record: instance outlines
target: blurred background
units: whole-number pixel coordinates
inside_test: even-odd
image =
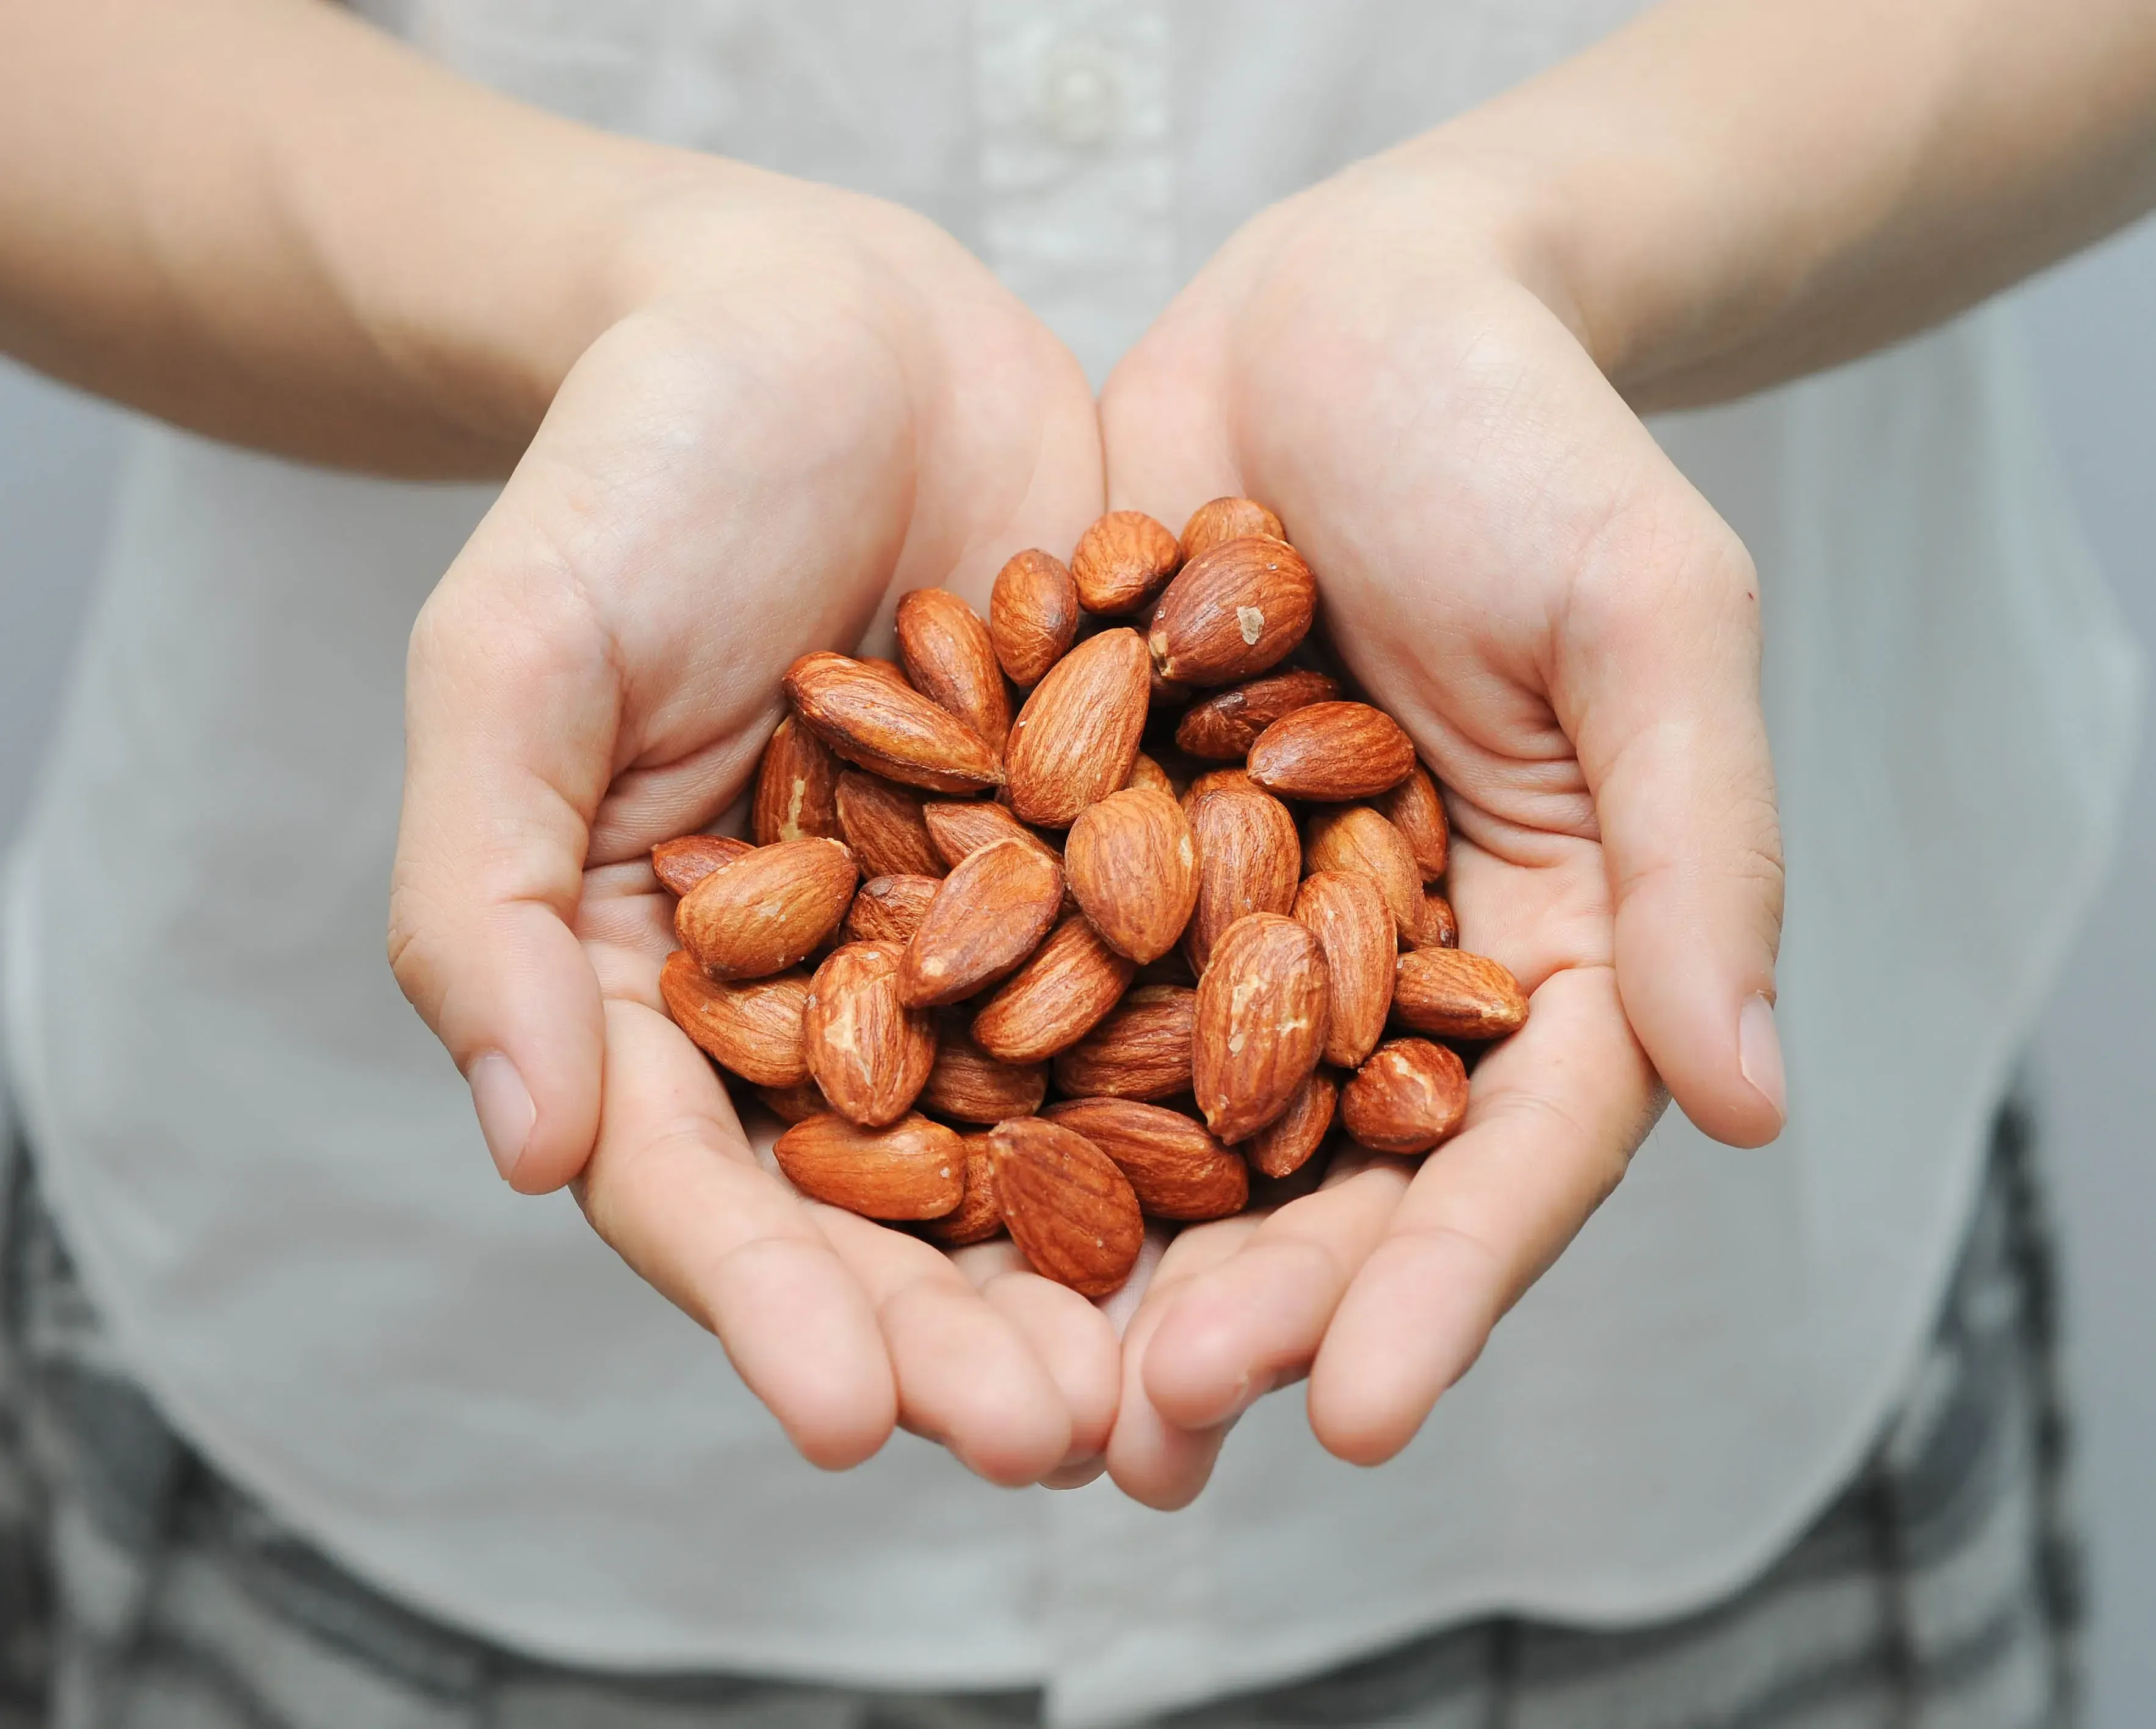
[[[2067,1255],[2070,1347],[2081,1423],[2078,1434],[2082,1511],[2091,1535],[2096,1624],[2091,1657],[2092,1729],[2146,1729],[2156,1690],[2156,754],[2145,743],[2113,874],[2046,1018],[2037,1049],[2046,1132]],[[2061,457],[2095,547],[2145,651],[2156,659],[2156,223],[2149,223],[2032,283],[2018,294]],[[29,793],[103,539],[123,425],[120,415],[0,362],[0,847],[10,838]]]

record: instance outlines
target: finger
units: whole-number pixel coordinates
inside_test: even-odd
[[[1027,1268],[1012,1250],[1013,1264],[998,1267],[977,1281],[983,1299],[1016,1328],[1052,1379],[1070,1418],[1070,1435],[1061,1467],[1096,1458],[1106,1446],[1120,1396],[1121,1350],[1109,1319],[1087,1299]]]
[[[1308,1402],[1313,1430],[1328,1450],[1353,1463],[1372,1464],[1392,1457],[1411,1439],[1441,1393],[1472,1363],[1498,1319],[1558,1254],[1618,1181],[1660,1104],[1653,1073],[1627,1027],[1608,968],[1580,968],[1555,975],[1535,993],[1528,1025],[1477,1065],[1465,1130],[1426,1157],[1333,1313],[1312,1365]]]
[[[596,1144],[578,1186],[578,1197],[593,1227],[638,1274],[717,1336],[743,1382],[771,1409],[804,1459],[826,1469],[846,1469],[872,1455],[889,1436],[898,1414],[896,1385],[875,1312],[866,1292],[786,1186],[757,1165],[710,1064],[660,1012],[637,1002],[608,1005],[605,1103]]]

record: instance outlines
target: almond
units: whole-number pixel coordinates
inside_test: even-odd
[[[964,1193],[957,1207],[948,1214],[921,1224],[921,1235],[945,1248],[961,1248],[988,1240],[1001,1232],[1004,1225],[995,1193],[988,1134],[973,1134],[961,1138],[964,1151]]]
[[[814,837],[756,848],[702,879],[676,906],[675,924],[682,945],[716,980],[768,976],[799,963],[838,928],[853,898],[859,874],[852,853],[837,841]]]
[[[899,944],[868,941],[840,946],[816,970],[803,1015],[808,1069],[836,1112],[862,1126],[881,1127],[896,1121],[914,1104],[933,1065],[936,1041],[933,1023],[926,1013],[905,1007],[898,996]]]
[[[965,1155],[957,1132],[913,1114],[880,1129],[865,1129],[833,1112],[797,1123],[778,1138],[773,1150],[782,1171],[803,1195],[870,1218],[897,1221],[926,1220],[947,1215],[958,1207],[963,1196]]]
[[[1004,839],[966,857],[951,871],[903,953],[899,970],[899,1000],[912,1009],[957,1001],[1009,974],[1040,944],[1054,924],[1063,899],[1063,874],[1058,863],[1024,841]]]
[[[884,657],[866,656],[860,659],[860,664],[869,672],[898,689],[912,692],[914,688],[902,667],[894,661]]]
[[[1364,1061],[1380,1040],[1391,1002],[1397,945],[1394,922],[1375,883],[1360,872],[1320,871],[1305,879],[1295,898],[1293,916],[1316,936],[1327,962],[1329,991],[1329,1013],[1323,1047],[1325,1061],[1351,1070]]]
[[[1070,648],[1081,620],[1078,593],[1069,570],[1054,555],[1036,548],[1023,551],[1008,561],[998,574],[992,590],[988,626],[994,652],[1005,673],[1020,688],[1032,688]]]
[[[1134,989],[1087,1035],[1057,1054],[1052,1069],[1056,1086],[1070,1096],[1108,1095],[1151,1100],[1168,1098],[1191,1088],[1196,991],[1183,985],[1152,985]]]
[[[731,1072],[759,1086],[791,1087],[808,1074],[804,1016],[811,982],[799,972],[740,982],[714,982],[685,949],[669,955],[660,975],[661,995],[670,1016],[699,1048]]]
[[[1310,800],[1336,802],[1371,797],[1399,784],[1417,764],[1412,740],[1391,717],[1367,703],[1337,701],[1311,703],[1291,712],[1270,724],[1250,749],[1246,769],[1255,782],[1279,795]]]
[[[1423,911],[1421,881],[1411,847],[1405,838],[1380,812],[1368,805],[1346,805],[1313,812],[1303,851],[1303,868],[1310,873],[1322,870],[1356,872],[1368,876],[1377,884],[1394,919],[1399,940],[1410,940],[1420,927]]]
[[[1202,975],[1218,936],[1233,922],[1255,911],[1286,914],[1293,905],[1301,862],[1301,849],[1293,819],[1283,804],[1236,770],[1202,776],[1186,796],[1183,809],[1196,844],[1199,865],[1198,894],[1184,937],[1184,950],[1193,969]]]
[[[1089,1297],[1106,1296],[1119,1288],[1129,1276],[1142,1245],[1143,1223],[1137,1197],[1129,1180],[1102,1151],[1070,1129],[1035,1117],[1002,1123],[990,1132],[988,1150],[996,1197],[1013,1238],[1038,1272]]]
[[[1403,781],[1373,802],[1406,836],[1424,883],[1435,882],[1445,873],[1449,853],[1449,824],[1443,800],[1430,773],[1418,762]]]
[[[1248,1199],[1250,1169],[1242,1157],[1224,1146],[1200,1124],[1178,1111],[1131,1099],[1101,1097],[1060,1102],[1042,1114],[1046,1119],[1076,1131],[1106,1155],[1132,1182],[1142,1211],[1150,1217],[1173,1221],[1200,1221],[1230,1216],[1242,1210]]]
[[[1334,1078],[1322,1068],[1314,1071],[1297,1090],[1284,1112],[1271,1123],[1241,1144],[1241,1150],[1254,1172],[1267,1179],[1284,1179],[1303,1167],[1322,1145],[1332,1124],[1340,1088]]]
[[[1183,550],[1176,537],[1162,523],[1143,512],[1124,509],[1101,517],[1084,532],[1070,559],[1070,570],[1082,605],[1095,615],[1121,615],[1137,610],[1161,589],[1182,563]]]
[[[930,801],[923,807],[929,837],[937,856],[946,867],[954,867],[974,852],[1000,840],[1014,839],[1027,842],[1047,859],[1061,864],[1056,848],[1021,823],[1000,805],[984,801]]]
[[[1293,548],[1276,539],[1248,537],[1220,543],[1191,560],[1169,584],[1149,623],[1148,644],[1153,661],[1163,677],[1178,683],[1212,686],[1246,679],[1276,666],[1304,639],[1315,617],[1317,590],[1310,569]]]
[[[911,874],[878,876],[862,884],[840,929],[845,941],[891,941],[902,944],[911,939],[942,884],[939,877]]]
[[[748,841],[729,836],[694,835],[660,843],[651,850],[653,869],[661,885],[677,896],[685,896],[706,876],[753,850]]]
[[[1070,827],[1064,858],[1072,894],[1108,946],[1142,965],[1174,946],[1192,913],[1198,894],[1197,855],[1190,826],[1173,798],[1157,790],[1124,790],[1086,808]]]
[[[1314,934],[1294,919],[1259,912],[1237,920],[1221,934],[1198,985],[1193,1047],[1193,1089],[1209,1129],[1231,1145],[1254,1134],[1284,1113],[1323,1052],[1328,990],[1324,955]]]
[[[974,729],[905,685],[894,667],[889,674],[845,656],[823,651],[798,658],[785,674],[784,687],[800,718],[838,755],[893,780],[943,793],[968,793],[999,784],[1003,773],[995,753]]]
[[[1318,672],[1294,668],[1276,672],[1222,691],[1189,708],[1178,724],[1176,744],[1192,755],[1211,759],[1243,762],[1260,734],[1286,715],[1312,704],[1332,701],[1338,696],[1337,682]]]
[[[1117,629],[1103,632],[1079,645],[1055,665],[1029,697],[1011,731],[1005,763],[1012,810],[1022,821],[1065,828],[1086,806],[1122,787],[1129,778],[1148,710],[1145,646],[1134,630]]]
[[[1412,945],[1416,948],[1433,947],[1451,949],[1458,947],[1458,925],[1454,908],[1443,893],[1434,888],[1424,892],[1423,917]]]
[[[1514,975],[1494,960],[1450,948],[1425,947],[1399,957],[1395,971],[1393,1012],[1400,1022],[1415,1031],[1448,1038],[1490,1040],[1507,1037],[1526,1023],[1529,1004]]]
[[[790,1125],[830,1111],[829,1104],[813,1082],[805,1080],[786,1088],[760,1086],[754,1088],[754,1096],[772,1114]]]
[[[1150,789],[1175,798],[1177,795],[1173,782],[1165,769],[1152,757],[1142,752],[1135,758],[1131,774],[1126,784],[1126,790]]]
[[[916,792],[874,775],[848,769],[837,776],[834,800],[839,831],[868,877],[914,875],[942,876],[944,867],[933,846],[923,815],[923,802]]]
[[[1254,1211],[1274,1211],[1317,1191],[1321,1186],[1330,1167],[1334,1147],[1338,1144],[1337,1138],[1321,1142],[1316,1152],[1297,1168],[1281,1179],[1267,1177],[1252,1169],[1250,1209]]]
[[[1001,752],[1010,723],[1009,700],[987,625],[962,598],[938,587],[910,591],[900,597],[894,620],[902,661],[912,687],[970,726],[994,750]]]
[[[1199,506],[1188,521],[1180,538],[1184,558],[1192,559],[1224,541],[1255,537],[1286,539],[1281,519],[1261,504],[1240,497],[1222,497]]]
[[[1082,913],[1067,915],[1032,955],[983,1005],[972,1022],[973,1037],[987,1052],[1004,1062],[1024,1064],[1044,1060],[1085,1037],[1117,1004],[1131,981],[1132,964],[1107,947]]]
[[[806,838],[839,838],[840,835],[834,800],[836,766],[827,747],[795,717],[791,715],[782,720],[765,748],[752,807],[751,831],[759,846]]]
[[[1424,1153],[1457,1131],[1466,1109],[1470,1086],[1463,1063],[1451,1049],[1422,1039],[1400,1038],[1382,1044],[1342,1092],[1339,1108],[1343,1125],[1357,1143],[1377,1151],[1398,1154]]]
[[[1006,1119],[1033,1114],[1040,1109],[1046,1092],[1047,1072],[1042,1064],[1006,1064],[988,1055],[958,1027],[945,1026],[939,1036],[936,1060],[918,1101],[924,1109],[965,1121],[991,1124]]]

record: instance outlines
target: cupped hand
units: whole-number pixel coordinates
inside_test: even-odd
[[[1464,1130],[1421,1162],[1357,1158],[1332,1172],[1322,1190],[1270,1212],[1185,1230],[1170,1248],[1126,1338],[1123,1398],[1107,1459],[1116,1481],[1142,1501],[1172,1507],[1197,1494],[1235,1416],[1268,1389],[1308,1375],[1308,1414],[1319,1440],[1344,1459],[1376,1464],[1404,1448],[1505,1313],[1609,1194],[1669,1093],[1707,1134],[1741,1146],[1772,1139],[1785,1109],[1771,1008],[1783,878],[1772,774],[1758,695],[1758,612],[1754,569],[1734,534],[1669,462],[1568,325],[1529,285],[1504,227],[1418,159],[1379,159],[1256,218],[1209,265],[1111,378],[1101,404],[1111,502],[1176,522],[1207,497],[1243,493],[1270,504],[1319,575],[1333,645],[1365,687],[1408,728],[1450,795],[1457,842],[1450,878],[1463,947],[1501,959],[1532,993],[1530,1022],[1476,1068]]]
[[[467,1076],[490,1150],[514,1188],[533,1194],[571,1183],[593,1227],[652,1284],[711,1330],[807,1459],[837,1469],[874,1454],[896,1423],[942,1441],[969,1467],[1000,1483],[1029,1482],[1100,1452],[1116,1398],[1116,1341],[1100,1310],[1025,1270],[1007,1247],[949,1256],[906,1234],[803,1201],[756,1155],[712,1068],[665,1015],[657,989],[671,914],[644,858],[653,843],[707,825],[742,795],[778,711],[780,674],[803,651],[859,643],[904,588],[943,583],[983,601],[998,563],[1016,547],[1067,547],[1101,507],[1102,481],[1095,408],[1077,363],[961,248],[932,226],[887,205],[732,168],[659,198],[620,268],[634,301],[578,359],[501,496],[426,605],[413,631],[408,669],[407,780],[389,939],[398,979]]]

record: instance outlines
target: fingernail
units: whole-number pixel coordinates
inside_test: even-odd
[[[525,1150],[536,1119],[536,1107],[513,1062],[500,1052],[488,1051],[473,1060],[467,1069],[467,1078],[479,1121],[490,1154],[504,1181],[511,1180]]]
[[[1786,1083],[1783,1057],[1772,1005],[1763,995],[1754,995],[1743,1005],[1739,1019],[1739,1067],[1746,1080],[1771,1104],[1779,1119],[1787,1120]]]

